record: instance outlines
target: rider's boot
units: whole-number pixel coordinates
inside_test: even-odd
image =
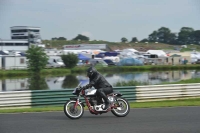
[[[105,101],[105,106],[103,110],[107,110],[109,108],[110,104],[108,99],[106,100]]]
[[[98,97],[97,98],[97,105],[99,105],[103,104],[102,98]]]
[[[102,99],[103,97],[105,104],[105,108],[104,106],[103,110],[107,110],[108,109],[110,104],[109,101],[109,100],[105,94],[105,93],[102,95]]]

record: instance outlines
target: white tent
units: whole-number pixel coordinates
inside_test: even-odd
[[[199,58],[200,60],[200,53],[195,52],[190,54],[191,59],[191,63],[195,63]]]
[[[138,53],[138,51],[134,49],[123,49],[120,53],[121,56],[126,57],[137,57]]]
[[[147,53],[151,54],[155,54],[159,56],[157,57],[167,57],[167,54],[162,50],[148,50]]]

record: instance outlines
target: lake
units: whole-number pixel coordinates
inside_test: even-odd
[[[6,91],[14,91],[35,90],[47,90],[64,89],[75,88],[81,81],[82,85],[86,85],[89,81],[85,74],[75,74],[73,75],[68,75],[54,76],[38,77],[16,78],[9,79],[9,78],[0,80],[0,90],[1,92]],[[127,82],[132,80],[140,82],[145,82],[153,85],[158,84],[160,84],[164,82],[176,82],[185,79],[190,79],[200,77],[200,71],[196,70],[181,70],[177,71],[165,71],[145,72],[136,72],[116,73],[102,73],[102,74],[109,82],[111,84],[115,87],[115,83],[123,81]]]

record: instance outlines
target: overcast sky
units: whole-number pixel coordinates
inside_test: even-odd
[[[191,27],[196,30],[200,30],[200,0],[0,0],[0,38],[5,39],[10,39],[10,27],[15,26],[32,26],[41,27],[41,35],[42,39],[50,39],[53,37],[58,37],[62,36],[70,40],[77,36],[79,33],[87,36],[92,40],[120,41],[122,37],[126,37],[130,41],[132,37],[136,37],[140,40],[148,37],[149,34],[163,26],[168,27],[173,32],[179,32],[181,27]]]

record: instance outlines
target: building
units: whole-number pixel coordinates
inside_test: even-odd
[[[24,56],[16,56],[8,55],[6,56],[0,56],[0,69],[8,70],[17,69],[27,69],[27,58]]]
[[[94,50],[103,50],[110,51],[110,48],[106,45],[108,44],[79,44],[75,45],[64,45],[63,48],[65,50],[89,50],[87,49]]]
[[[6,40],[0,39],[0,50],[3,51],[25,51],[29,49],[30,44],[38,44],[38,46],[41,45],[40,28],[40,27],[23,26],[12,26],[14,27],[10,27],[11,33],[11,40]],[[44,47],[43,44],[42,47]]]
[[[33,36],[39,36],[40,38],[40,27],[36,27],[24,26],[12,26],[14,27],[10,27],[11,31],[11,39],[27,40],[33,38]]]
[[[3,50],[10,51],[24,51],[28,50],[29,44],[27,40],[0,40],[0,50],[3,51]]]

